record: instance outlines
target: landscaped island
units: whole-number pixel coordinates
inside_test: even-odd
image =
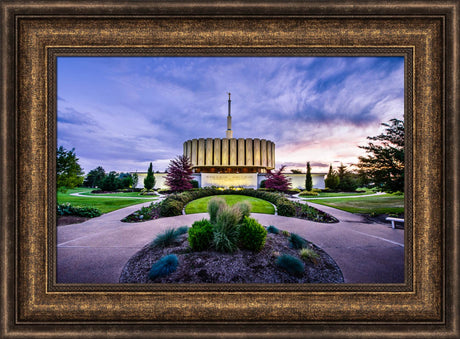
[[[120,283],[340,283],[344,281],[343,276],[338,266],[330,256],[320,248],[296,234],[280,230],[273,226],[264,227],[250,216],[250,206],[248,202],[238,202],[230,208],[221,197],[213,197],[208,204],[209,218],[194,222],[190,229],[186,226],[175,229],[169,229],[159,235],[130,259],[125,266],[120,277]]]

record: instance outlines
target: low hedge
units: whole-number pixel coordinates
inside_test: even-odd
[[[278,215],[285,216],[293,216],[294,214],[295,208],[292,202],[279,193],[263,191],[251,189],[234,190],[228,189],[219,189],[212,187],[207,187],[197,190],[190,190],[185,192],[170,194],[162,203],[162,207],[160,211],[161,216],[165,217],[181,215],[182,211],[186,204],[193,200],[209,196],[218,195],[244,195],[262,199],[268,201],[276,206],[278,211]]]
[[[58,204],[57,207],[57,215],[64,216],[77,216],[91,218],[100,216],[102,214],[99,209],[94,208],[90,207],[83,207],[73,206],[69,203],[64,203],[62,204]]]

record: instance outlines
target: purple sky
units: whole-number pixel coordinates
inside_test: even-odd
[[[365,154],[356,146],[367,144],[366,137],[379,134],[382,130],[380,124],[392,118],[404,119],[404,57],[58,57],[58,145],[70,149],[74,148],[80,164],[86,173],[100,165],[107,171],[146,171],[149,163],[153,162],[154,170],[164,171],[171,159],[182,153],[183,142],[192,138],[225,138],[228,92],[232,93],[233,134],[235,138],[264,138],[276,142],[276,167],[283,165],[304,170],[306,161],[310,161],[313,172],[327,172],[329,164],[336,165],[357,163],[359,155]]]

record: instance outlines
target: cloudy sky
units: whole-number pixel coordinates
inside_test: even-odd
[[[234,138],[267,138],[276,143],[276,166],[287,165],[289,169],[297,168],[304,170],[306,161],[310,161],[314,172],[327,172],[329,164],[354,164],[363,153],[356,145],[366,145],[366,136],[374,136],[382,131],[380,124],[392,118],[403,119],[404,105],[404,57],[153,57],[58,57],[58,145],[70,149],[74,148],[80,164],[86,173],[100,165],[107,171],[146,171],[149,163],[153,162],[154,170],[164,171],[171,159],[182,153],[184,140],[203,137],[225,138],[228,92],[231,92]]]

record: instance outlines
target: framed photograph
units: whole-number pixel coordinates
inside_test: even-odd
[[[458,93],[459,65],[458,26],[459,5],[455,1],[418,3],[395,2],[390,4],[325,2],[321,3],[275,2],[254,3],[148,2],[51,2],[42,7],[31,1],[2,1],[2,157],[1,328],[3,337],[162,337],[185,336],[208,337],[404,337],[459,336],[459,283],[458,144]],[[133,284],[61,282],[57,278],[58,237],[56,222],[56,155],[59,100],[64,100],[58,89],[60,60],[87,57],[102,58],[225,58],[229,57],[266,58],[368,58],[402,58],[404,82],[405,177],[404,279],[389,283],[301,284]],[[194,171],[204,177],[206,160],[200,160]],[[67,65],[76,77],[79,71]],[[184,139],[184,155],[189,151]]]

